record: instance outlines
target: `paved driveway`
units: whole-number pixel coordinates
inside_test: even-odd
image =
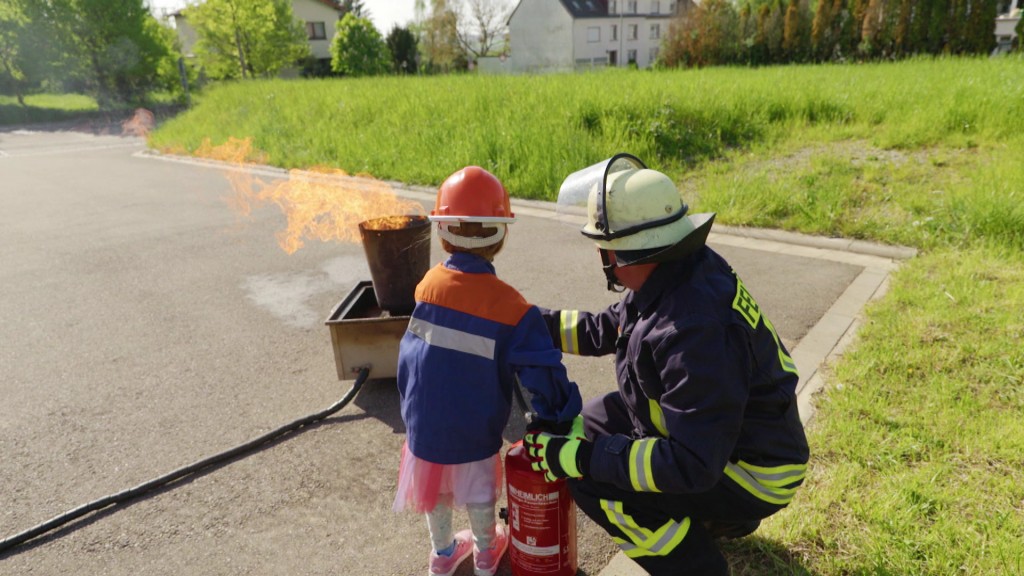
[[[292,256],[283,252],[274,240],[285,219],[270,206],[243,219],[224,203],[229,190],[223,167],[148,154],[141,139],[67,131],[0,131],[0,398],[0,538],[10,536],[85,503],[122,490],[241,443],[335,402],[352,383],[337,379],[325,318],[358,281],[370,278],[360,245],[311,242]],[[261,574],[407,575],[423,573],[428,542],[423,520],[390,512],[403,430],[393,382],[371,381],[351,405],[327,420],[253,454],[130,503],[90,516],[0,556],[0,574]],[[895,255],[777,234],[717,228],[711,243],[730,260],[790,346],[810,387],[817,367],[849,331],[863,302],[882,287]],[[541,203],[516,204],[519,219],[496,263],[499,275],[540,305],[597,310],[615,300],[605,288],[594,247]],[[580,519],[581,574],[599,574],[616,551],[592,523]],[[614,386],[609,359],[566,359],[586,398]],[[431,190],[401,187],[400,194],[431,206]],[[269,169],[260,176],[271,180],[283,174]],[[435,244],[432,259],[442,258]]]

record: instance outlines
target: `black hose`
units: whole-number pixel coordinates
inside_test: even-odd
[[[115,504],[124,503],[143,494],[210,467],[245,454],[278,437],[294,431],[328,417],[344,407],[354,398],[368,377],[370,368],[365,366],[360,371],[352,387],[342,398],[325,410],[302,418],[223,452],[188,465],[129,489],[99,499],[66,512],[34,527],[0,541],[0,553],[4,552],[54,529],[88,514]]]

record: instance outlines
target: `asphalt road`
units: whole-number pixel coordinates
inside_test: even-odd
[[[0,432],[0,538],[10,536],[85,503],[122,490],[231,447],[334,403],[352,384],[337,378],[325,319],[337,303],[369,272],[359,244],[311,242],[291,256],[280,249],[274,236],[285,224],[278,209],[264,206],[245,219],[226,205],[230,189],[223,167],[148,155],[142,139],[80,131],[0,131]],[[0,556],[0,574],[406,575],[424,573],[429,542],[422,518],[390,512],[403,433],[393,381],[371,381],[350,406],[323,422],[248,456],[137,500],[93,515]],[[516,204],[519,219],[496,263],[498,274],[538,305],[598,310],[617,297],[605,290],[596,250],[572,225],[556,220],[543,204]],[[865,268],[856,264],[749,248],[721,234],[711,244],[729,259],[791,348],[796,347]],[[580,575],[598,575],[616,551],[606,537],[580,517]],[[567,367],[587,398],[614,387],[610,360],[567,358]],[[410,188],[399,193],[431,205],[431,190]],[[435,241],[432,261],[442,259]]]

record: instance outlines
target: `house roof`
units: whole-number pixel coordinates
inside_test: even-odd
[[[317,0],[322,4],[339,11],[343,10],[343,6],[340,3],[333,0]]]
[[[560,0],[563,5],[573,18],[600,17],[608,16],[608,4],[607,0]]]

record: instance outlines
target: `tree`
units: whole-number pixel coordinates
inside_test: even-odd
[[[931,13],[934,8],[934,3],[930,2],[914,2],[912,8],[912,13],[910,31],[910,35],[907,44],[907,53],[928,53],[928,30],[931,17]]]
[[[361,18],[370,19],[370,11],[363,6],[363,0],[342,0],[338,3],[340,8],[340,15],[339,20],[350,13],[357,17]]]
[[[785,26],[784,19],[784,12],[781,4],[782,0],[774,0],[770,5],[766,18],[764,26],[764,36],[769,56],[771,62],[776,63],[784,61],[783,43]]]
[[[726,64],[736,61],[739,53],[740,18],[729,0],[706,0],[699,4],[687,4],[680,15],[670,28],[664,47],[665,54],[664,64],[669,65],[704,66]]]
[[[497,48],[504,48],[506,21],[511,9],[506,0],[467,0],[468,13],[462,13],[459,18],[460,22],[456,30],[458,42],[463,51],[474,59],[492,54]]]
[[[252,76],[273,76],[286,66],[293,65],[310,54],[303,24],[294,18],[290,0],[205,0],[204,2],[186,9],[186,15],[197,32],[198,40],[195,50],[200,62],[208,75],[214,78],[244,78]]]
[[[456,11],[449,5],[447,0],[431,0],[431,14],[422,22],[421,36],[419,44],[430,71],[447,71],[456,67],[462,59],[462,55],[458,39],[458,16]]]
[[[387,37],[385,42],[391,55],[392,61],[392,69],[399,74],[416,74],[418,67],[418,42],[411,30],[395,25]]]
[[[1016,36],[1014,40],[1015,49],[1019,51],[1024,47],[1024,15],[1022,15],[1017,24],[1015,28],[1015,32]]]
[[[144,99],[148,92],[159,85],[159,70],[162,61],[173,57],[173,50],[159,30],[159,26],[141,0],[49,0],[45,2],[32,1],[25,4],[32,22],[44,25],[40,31],[48,33],[47,39],[54,44],[55,59],[47,62],[48,78],[59,78],[60,84],[95,97],[102,108],[116,102],[136,102]]]
[[[861,37],[861,43],[858,50],[865,56],[871,57],[880,53],[881,38],[883,31],[882,25],[887,3],[883,0],[870,0],[868,4],[862,20]]]
[[[824,61],[828,59],[832,51],[832,29],[835,18],[830,0],[818,0],[817,5],[812,23],[811,36],[811,49],[814,59],[818,61]]]
[[[331,62],[332,70],[348,76],[361,76],[386,74],[391,67],[391,55],[387,46],[370,20],[347,13],[338,24],[337,31],[331,45],[332,58]]]
[[[928,27],[927,42],[928,40],[928,52],[932,54],[938,54],[944,51],[948,43],[947,28],[946,21],[950,14],[951,8],[951,0],[933,0]]]
[[[913,10],[914,0],[899,0],[898,11],[895,20],[892,41],[893,50],[895,55],[901,56],[913,50],[911,43],[913,28]]]
[[[16,96],[20,105],[25,106],[24,96],[26,89],[26,75],[23,69],[24,61],[22,47],[23,40],[27,37],[27,27],[29,20],[20,3],[13,0],[0,0],[0,87],[9,86]]]
[[[809,18],[807,5],[799,0],[790,0],[789,4],[786,9],[784,18],[783,51],[785,55],[785,60],[791,62],[804,60],[807,56],[808,36],[807,31]]]
[[[966,52],[977,54],[989,54],[996,47],[996,41],[994,33],[995,20],[998,15],[998,8],[996,0],[973,0],[970,4],[970,12],[965,30],[965,43],[964,48]]]

